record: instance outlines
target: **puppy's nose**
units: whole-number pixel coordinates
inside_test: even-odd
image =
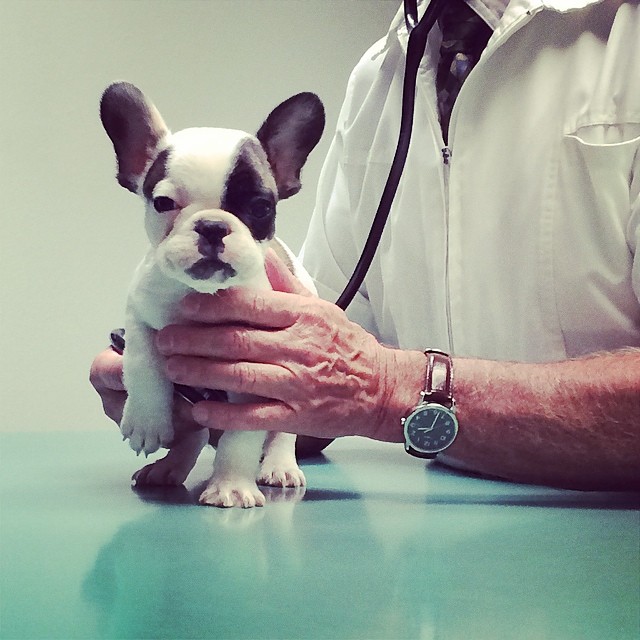
[[[223,238],[231,233],[231,229],[226,223],[221,221],[199,220],[194,224],[194,231],[199,234],[198,243],[198,251],[205,257],[217,257],[224,249]]]

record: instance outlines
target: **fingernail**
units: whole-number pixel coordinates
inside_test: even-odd
[[[172,336],[161,331],[156,334],[156,345],[158,349],[162,352],[166,352],[171,350],[174,345],[174,341]]]

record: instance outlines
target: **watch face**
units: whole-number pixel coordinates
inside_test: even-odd
[[[425,404],[415,409],[406,419],[404,423],[405,438],[408,444],[419,452],[430,454],[439,452],[447,448],[455,439],[458,428],[457,420],[453,411],[439,404]]]

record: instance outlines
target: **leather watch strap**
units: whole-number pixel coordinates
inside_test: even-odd
[[[424,352],[427,358],[427,362],[425,388],[422,394],[425,402],[435,402],[443,405],[449,407],[453,405],[453,370],[451,357],[447,353],[437,350],[429,349]]]

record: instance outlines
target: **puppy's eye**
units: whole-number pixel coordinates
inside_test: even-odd
[[[273,202],[266,198],[258,197],[253,199],[250,203],[249,208],[250,215],[256,218],[263,218],[274,214],[274,206]]]
[[[166,196],[159,196],[153,199],[153,205],[155,209],[158,213],[162,213],[175,210],[178,208],[175,202],[170,198]]]

